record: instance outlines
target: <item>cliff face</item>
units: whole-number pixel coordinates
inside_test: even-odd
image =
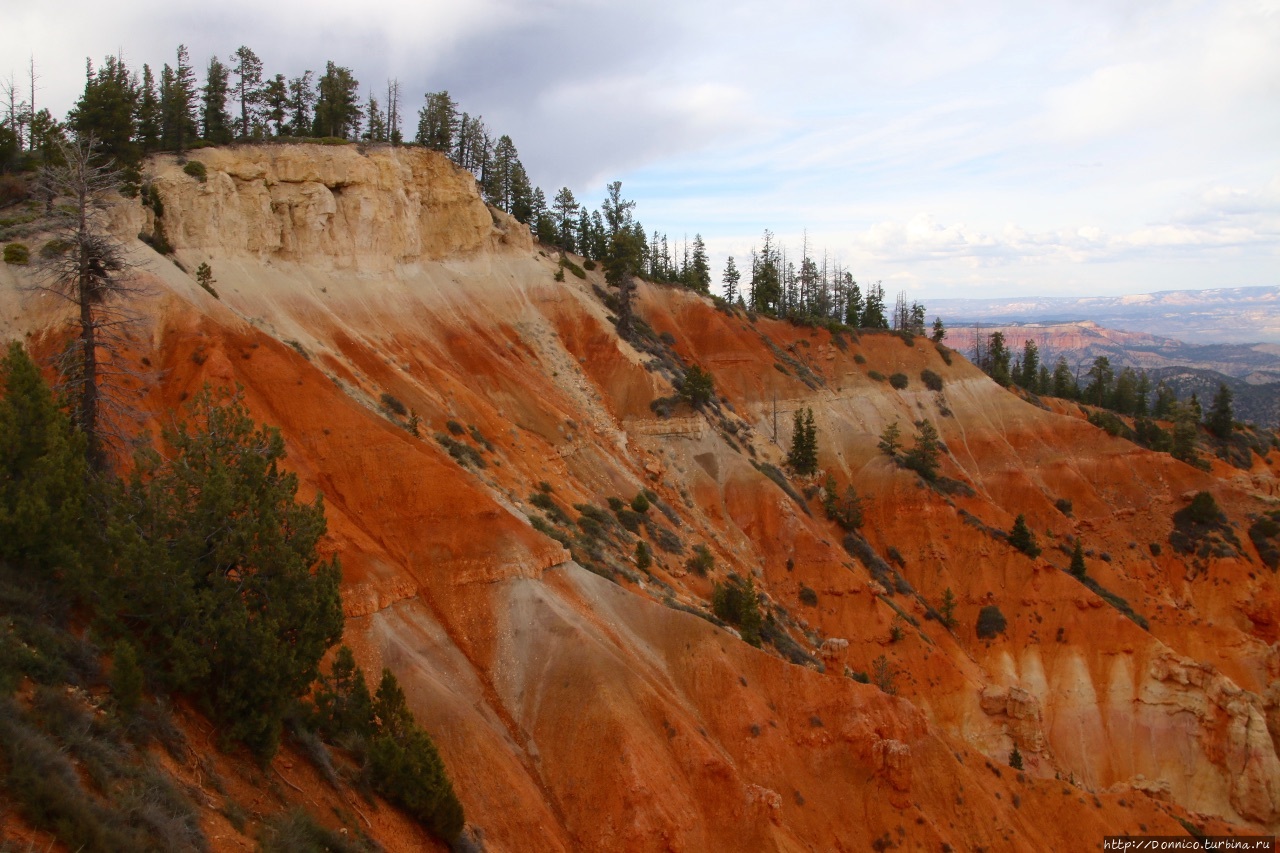
[[[1105,435],[1081,420],[1035,407],[995,385],[957,355],[888,335],[843,336],[724,311],[687,292],[641,285],[636,312],[646,323],[636,344],[618,340],[597,274],[555,282],[555,253],[537,249],[521,226],[483,207],[470,177],[429,151],[283,145],[194,152],[208,171],[203,184],[163,159],[149,170],[163,204],[162,226],[183,267],[212,264],[217,300],[171,263],[136,245],[152,288],[152,330],[137,345],[155,371],[146,404],[160,417],[205,382],[242,385],[257,416],[282,428],[305,488],[325,493],[330,547],[343,558],[347,637],[367,671],[391,666],[440,748],[485,849],[857,850],[878,842],[924,848],[1062,849],[1114,832],[1183,833],[1180,818],[1220,832],[1280,825],[1278,583],[1252,550],[1194,569],[1167,546],[1172,514],[1192,491],[1209,488],[1243,531],[1273,485],[1270,458],[1243,481],[1219,478]],[[818,478],[773,479],[799,408],[815,413],[822,469],[866,498],[862,542],[824,518]],[[762,652],[698,616],[728,573],[755,578],[775,641]],[[931,489],[876,449],[880,432],[897,420],[906,440],[923,417],[942,433],[944,489]],[[679,403],[665,419],[649,403],[675,393],[669,377],[682,360],[711,370],[720,400],[701,412]],[[1024,513],[1045,552],[1032,560],[1003,541],[1015,515]],[[657,499],[633,532],[608,507],[644,488]],[[1065,572],[1075,536],[1089,549],[1088,572],[1110,601]],[[990,605],[1008,621],[1003,633],[981,640],[974,627]],[[716,558],[707,577],[686,564],[696,545]],[[640,538],[655,552],[646,572],[630,559]],[[957,601],[950,631],[938,618],[948,588]],[[388,399],[421,417],[415,437]],[[1146,631],[1116,608],[1120,599],[1150,622]],[[908,375],[900,392],[870,373]],[[923,388],[924,369],[943,377],[942,392]],[[135,205],[128,228],[155,227]],[[1025,771],[1006,766],[1016,744]]]
[[[478,195],[473,177],[447,160],[420,150],[378,146],[363,154],[353,146],[282,145],[199,150],[189,156],[206,167],[206,181],[194,180],[171,158],[152,160],[148,176],[164,201],[164,232],[175,249],[221,255],[245,255],[262,262],[294,261],[318,268],[378,272],[474,251],[491,243],[496,222]]]

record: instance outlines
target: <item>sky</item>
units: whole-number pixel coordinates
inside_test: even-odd
[[[425,92],[446,89],[494,132],[510,134],[531,177],[551,198],[562,185],[595,208],[610,180],[621,180],[641,222],[680,241],[703,235],[717,275],[728,254],[743,268],[768,227],[794,257],[804,245],[851,270],[855,278],[918,298],[1113,295],[1175,289],[1280,285],[1280,0],[1201,2],[1126,0],[955,0],[704,2],[575,0],[403,0],[378,7],[335,0],[227,0],[211,3],[0,0],[0,76],[26,88],[29,59],[37,65],[37,102],[61,117],[83,88],[84,61],[121,53],[130,66],[173,64],[176,45],[186,43],[197,69],[245,44],[262,57],[268,74],[295,75],[333,60],[377,92],[394,76],[401,81],[405,115],[414,116]]]

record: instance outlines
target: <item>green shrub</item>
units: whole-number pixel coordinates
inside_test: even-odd
[[[207,182],[207,170],[205,165],[201,162],[197,160],[190,160],[183,166],[183,172],[189,176],[196,178],[201,183]]]
[[[362,842],[348,837],[319,825],[310,814],[299,806],[272,817],[265,822],[259,848],[262,853],[366,853],[374,849]]]
[[[921,372],[920,377],[922,382],[928,390],[936,392],[942,391],[944,386],[944,382],[941,376],[930,369],[926,369]]]
[[[816,591],[806,585],[802,585],[799,594],[799,599],[803,605],[813,607],[818,605],[818,597]]]
[[[55,238],[48,241],[42,246],[39,253],[42,258],[47,259],[51,259],[62,255],[72,247],[71,243],[65,240]]]
[[[1071,500],[1063,498],[1060,498],[1055,501],[1055,507],[1064,515],[1070,517],[1073,513],[1073,505]]]
[[[866,360],[865,356],[860,353],[854,354],[854,360],[856,364],[861,365],[866,365]]]
[[[997,605],[986,605],[980,611],[976,626],[977,636],[981,639],[992,639],[1003,633],[1006,629],[1006,620]]]
[[[643,541],[639,541],[636,545],[634,553],[634,560],[636,567],[642,570],[647,570],[652,564],[652,560],[651,553],[647,544]]]
[[[643,514],[647,513],[650,507],[650,502],[644,491],[637,493],[631,502],[631,506],[632,510],[638,513]]]
[[[550,518],[555,523],[566,526],[572,523],[572,520],[560,506],[548,493],[539,491],[531,494],[528,498],[529,503],[543,510]]]
[[[884,382],[886,379],[885,375],[880,372],[876,370],[872,370],[868,372],[868,377],[877,382]]]
[[[455,420],[448,420],[446,423],[446,428],[454,435],[462,435],[467,431],[460,423]]]
[[[380,399],[385,409],[397,415],[402,417],[407,415],[407,409],[403,402],[393,395],[387,392],[383,392]]]
[[[585,259],[583,265],[584,269],[587,271],[594,271],[597,267],[596,261],[589,259]]]
[[[940,343],[935,346],[936,350],[946,365],[950,366],[952,363],[952,350]]]
[[[694,545],[693,554],[686,562],[686,569],[691,572],[700,576],[706,576],[714,566],[714,556],[706,544]]]
[[[890,385],[897,390],[904,390],[908,387],[909,381],[908,377],[902,373],[893,373],[889,379]]]
[[[6,263],[12,265],[29,265],[30,255],[28,247],[21,243],[14,242],[5,245],[3,252],[3,258]]]

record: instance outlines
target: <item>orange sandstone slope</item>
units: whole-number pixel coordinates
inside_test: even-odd
[[[204,383],[241,384],[256,415],[281,426],[306,489],[324,492],[332,548],[343,556],[347,639],[368,670],[391,666],[441,749],[472,823],[489,849],[862,850],[876,842],[908,848],[1069,849],[1109,832],[1183,833],[1181,820],[1219,831],[1275,831],[1280,824],[1278,583],[1243,536],[1243,556],[1190,565],[1168,547],[1172,514],[1194,490],[1210,489],[1242,531],[1275,491],[1269,468],[1206,474],[1015,398],[958,357],[887,335],[842,336],[722,311],[690,293],[642,285],[636,310],[647,326],[637,347],[616,337],[597,273],[555,281],[555,257],[532,243],[525,228],[483,206],[470,176],[429,151],[274,145],[194,152],[209,174],[199,183],[170,160],[153,160],[148,175],[164,202],[163,228],[184,268],[211,263],[218,299],[138,242],[134,250],[153,286],[150,339],[141,349],[156,369],[148,400],[158,417]],[[813,481],[791,478],[792,497],[772,479],[797,408],[814,410],[822,469],[869,498],[863,544],[825,520]],[[714,583],[731,573],[754,578],[780,641],[762,652],[702,618]],[[875,448],[884,427],[928,417],[941,431],[950,494],[930,489]],[[709,368],[722,400],[704,413],[679,405],[662,418],[649,405],[674,393],[669,377],[681,358]],[[648,572],[630,563],[638,535],[612,523],[607,502],[649,488],[659,500],[638,532],[655,553]],[[1090,552],[1089,575],[1148,621],[1148,631],[1065,571],[1076,535]],[[1033,560],[1010,548],[1001,536],[1024,513],[1045,551]],[[1007,618],[1006,631],[986,641],[975,634],[979,610],[992,604]],[[153,213],[127,204],[118,213],[122,234],[154,229]],[[684,566],[693,546],[708,546],[716,564],[706,578]],[[935,617],[948,587],[957,598],[953,631]],[[29,327],[45,321],[38,298],[21,306]],[[901,392],[871,377],[873,371],[910,377]],[[897,697],[848,676],[876,672]],[[562,537],[581,529],[572,553],[529,523]],[[923,369],[943,377],[941,393],[923,389]],[[1026,770],[1007,767],[1016,744]]]

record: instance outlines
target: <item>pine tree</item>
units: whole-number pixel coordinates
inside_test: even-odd
[[[900,445],[900,428],[898,422],[894,421],[886,427],[879,437],[878,448],[884,453],[892,459],[896,458]]]
[[[572,191],[567,187],[562,187],[553,201],[552,210],[556,218],[558,237],[562,251],[574,251],[575,246],[574,237],[574,231],[575,217],[580,207]]]
[[[689,286],[700,293],[706,294],[710,292],[711,273],[704,242],[700,234],[695,234],[690,265],[690,277]]]
[[[85,441],[58,407],[51,392],[20,342],[10,342],[4,359],[0,361],[0,560],[32,577],[47,580],[77,574],[83,563],[81,548],[88,542]]]
[[[1060,357],[1056,363],[1052,378],[1052,396],[1064,399],[1078,399],[1078,388],[1074,377],[1064,357]]]
[[[142,81],[138,89],[136,120],[137,133],[136,138],[144,155],[160,149],[162,136],[162,119],[159,96],[154,76],[149,66],[144,64]]]
[[[741,274],[737,267],[733,256],[729,256],[726,261],[725,267],[722,274],[723,296],[724,300],[730,304],[735,304],[739,298],[739,286],[741,278]]]
[[[358,137],[363,117],[357,94],[359,85],[350,69],[339,66],[328,60],[325,73],[317,82],[317,96],[314,109],[313,129],[316,136],[349,139]]]
[[[917,431],[914,437],[914,447],[905,455],[903,463],[907,468],[916,472],[927,482],[936,481],[938,474],[941,443],[936,429],[928,418],[917,423]]]
[[[865,303],[859,286],[855,280],[848,276],[846,291],[846,309],[845,324],[855,328],[861,327],[865,309]]]
[[[935,317],[932,329],[931,339],[935,344],[940,343],[945,339],[947,333],[944,324],[940,317]]]
[[[1016,743],[1014,743],[1013,748],[1010,755],[1009,762],[1010,767],[1016,770],[1023,770],[1023,758]]]
[[[944,593],[941,604],[939,608],[940,621],[947,629],[952,629],[956,626],[957,622],[954,614],[957,604],[956,598],[951,588],[947,587]]]
[[[254,118],[256,106],[263,101],[262,78],[263,64],[254,52],[246,46],[240,46],[232,56],[233,64],[231,71],[236,77],[235,91],[240,105],[240,138],[245,139],[250,137],[251,123]]]
[[[313,71],[307,70],[299,77],[291,78],[288,84],[288,106],[289,114],[288,127],[290,135],[302,137],[309,136],[313,133],[313,109],[317,99],[317,95],[313,87]]]
[[[643,540],[637,542],[634,554],[634,561],[637,568],[641,570],[646,570],[651,566],[652,562],[651,554],[649,548]]]
[[[93,140],[93,155],[110,158],[121,170],[135,170],[140,158],[140,151],[134,139],[135,130],[134,119],[139,96],[133,78],[122,59],[110,55],[95,72],[91,62],[86,64],[86,80],[84,92],[68,115],[68,125],[80,140]]]
[[[1086,376],[1090,379],[1089,385],[1085,388],[1083,398],[1086,402],[1099,407],[1106,407],[1111,401],[1114,373],[1111,367],[1109,359],[1105,356],[1097,356]]]
[[[1206,420],[1206,426],[1211,433],[1220,439],[1228,439],[1232,434],[1234,427],[1233,396],[1231,391],[1225,383],[1220,383],[1219,388],[1214,398]]]
[[[206,75],[206,84],[203,89],[201,116],[203,138],[212,143],[220,145],[229,143],[233,139],[232,121],[226,110],[228,95],[228,69],[214,56],[210,60]]]
[[[437,151],[449,153],[453,150],[460,128],[459,116],[456,102],[447,91],[427,92],[425,105],[420,109],[418,126],[415,140],[420,144]],[[509,137],[504,137],[509,142]]]
[[[353,653],[348,646],[342,645],[336,654],[328,676],[322,676],[314,694],[315,709],[312,723],[321,736],[332,743],[345,734],[353,734],[367,738],[372,735],[374,727],[373,702],[362,669],[356,665]]]
[[[197,137],[196,107],[197,91],[195,71],[191,65],[188,51],[184,44],[177,48],[176,67],[172,69],[166,64],[162,72],[160,92],[162,124],[163,148],[182,154]]]
[[[811,475],[817,471],[817,445],[816,428],[811,407],[810,409],[796,410],[793,416],[793,431],[791,445],[788,455],[788,465],[799,475]]]
[[[317,677],[320,658],[341,636],[343,617],[338,591],[340,573],[336,560],[320,561],[315,549],[326,528],[321,498],[309,505],[296,503],[297,476],[280,470],[285,445],[278,431],[255,425],[239,398],[222,401],[206,388],[187,407],[188,420],[164,432],[169,459],[152,452],[141,457],[116,503],[111,527],[116,560],[97,591],[103,608],[138,637],[140,648],[158,650],[151,663],[168,688],[190,693],[224,726],[224,740],[241,740],[261,757],[274,754],[285,714]]]
[[[375,789],[404,808],[436,836],[447,842],[454,842],[466,824],[463,809],[455,794],[443,763],[431,738],[414,722],[401,690],[389,670],[385,670],[374,704],[380,730],[369,747],[367,767]]]
[[[1078,578],[1083,578],[1086,573],[1086,565],[1081,540],[1077,538],[1075,544],[1070,563],[1069,570],[1072,575]]]
[[[986,362],[986,368],[988,373],[997,384],[1006,387],[1010,384],[1012,377],[1010,368],[1011,354],[1005,343],[1004,335],[999,330],[989,335]]]
[[[889,329],[889,322],[885,313],[884,292],[882,285],[878,282],[866,288],[865,306],[861,320],[860,327],[872,329]]]
[[[288,113],[289,101],[288,84],[283,74],[277,74],[272,78],[266,81],[260,92],[260,101],[262,109],[262,118],[267,134],[278,136],[283,134]]]
[[[1024,515],[1019,514],[1009,535],[1008,540],[1011,546],[1032,558],[1036,557],[1042,552],[1037,544],[1034,534],[1027,525]]]
[[[1040,363],[1038,347],[1033,339],[1025,339],[1020,368],[1015,379],[1016,384],[1023,388],[1035,392]]]

